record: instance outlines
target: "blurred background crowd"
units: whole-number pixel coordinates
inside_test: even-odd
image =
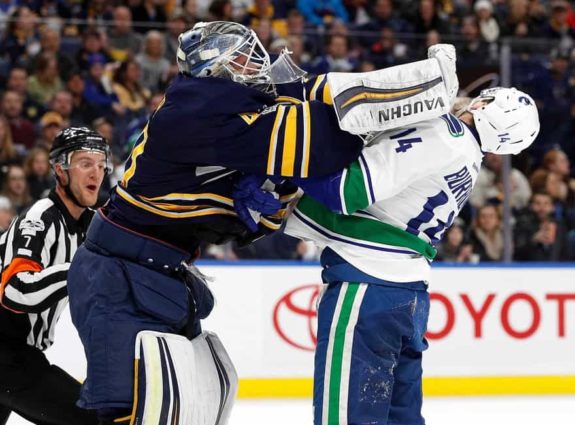
[[[368,71],[425,58],[428,47],[441,41],[457,45],[461,97],[474,97],[483,88],[499,85],[503,45],[510,48],[506,60],[511,69],[511,84],[531,94],[540,108],[541,134],[533,147],[512,160],[509,197],[512,213],[514,261],[575,261],[575,181],[572,177],[572,165],[575,160],[575,13],[573,4],[565,0],[88,0],[0,0],[0,232],[7,228],[12,218],[47,193],[54,184],[47,153],[55,133],[68,125],[89,125],[112,142],[115,169],[102,188],[102,202],[123,171],[123,164],[147,120],[162,99],[163,92],[177,71],[175,56],[178,35],[199,21],[226,20],[239,22],[253,28],[270,53],[278,53],[287,46],[295,62],[310,73]],[[465,263],[499,261],[503,260],[502,206],[504,195],[502,157],[488,154],[469,203],[438,247],[438,261]],[[226,260],[247,259],[317,259],[319,253],[313,246],[279,233],[243,249],[232,244],[203,247],[203,257]]]

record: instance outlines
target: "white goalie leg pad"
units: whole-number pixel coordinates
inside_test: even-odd
[[[131,424],[146,425],[225,425],[228,421],[237,391],[238,383],[237,373],[225,349],[216,334],[211,332],[204,332],[191,341],[179,335],[149,331],[138,332],[136,343],[136,367],[134,407]]]
[[[443,75],[438,59],[434,58],[364,73],[327,73],[327,79],[341,130],[358,135],[395,129],[426,120],[436,118],[450,111],[452,101],[451,96],[452,88],[446,86],[446,79]],[[451,86],[457,76],[450,75],[449,82]]]

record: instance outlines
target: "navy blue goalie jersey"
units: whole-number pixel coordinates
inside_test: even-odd
[[[292,96],[272,97],[262,92],[225,79],[213,78],[196,78],[179,75],[167,90],[164,100],[145,127],[128,160],[122,180],[111,197],[108,207],[110,218],[125,226],[157,237],[180,246],[187,245],[186,239],[193,238],[217,243],[222,241],[204,235],[205,231],[221,230],[222,235],[246,232],[234,211],[232,195],[234,183],[243,174],[305,178],[325,175],[341,169],[357,158],[362,147],[361,139],[340,130],[330,99],[325,77],[321,76],[304,84],[291,84],[282,88]],[[293,185],[279,185],[277,190],[286,202],[294,194]],[[279,225],[262,219],[262,224],[275,230]]]

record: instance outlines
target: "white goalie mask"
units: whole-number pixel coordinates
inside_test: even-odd
[[[249,29],[239,23],[217,21],[206,23],[202,22],[198,23],[190,30],[183,33],[179,36],[179,45],[177,53],[177,61],[180,72],[196,77],[213,77],[226,78],[241,84],[256,88],[266,93],[275,94],[275,84],[287,83],[299,80],[305,75],[304,71],[297,67],[290,58],[288,50],[284,50],[272,65],[269,55],[253,30]]]
[[[498,154],[518,154],[532,144],[539,133],[540,127],[538,111],[534,101],[529,95],[514,88],[505,88],[497,87],[481,91],[480,95],[472,101],[467,109],[473,116],[474,122],[479,135],[482,151]],[[487,101],[484,105],[474,109],[474,105],[480,100]]]

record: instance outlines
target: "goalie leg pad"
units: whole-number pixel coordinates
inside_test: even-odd
[[[225,349],[216,334],[209,332],[203,332],[191,341],[179,335],[149,331],[141,331],[136,340],[136,365],[133,414],[131,424],[152,425],[224,425],[228,422],[237,390],[238,380],[236,371]]]

